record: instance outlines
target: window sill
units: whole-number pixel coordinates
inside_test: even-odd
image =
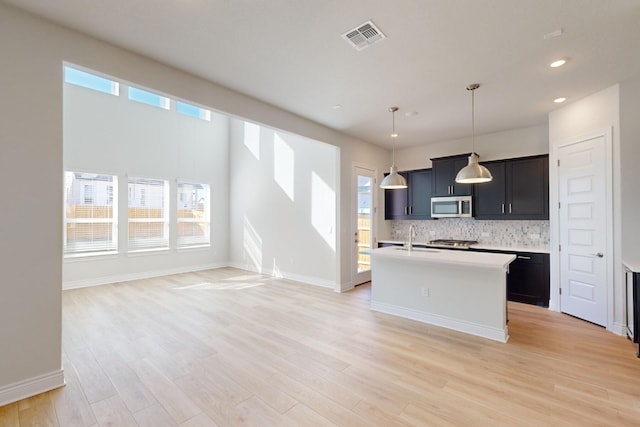
[[[70,253],[64,255],[64,262],[80,262],[89,260],[104,259],[114,259],[119,255],[119,251],[105,251],[103,252],[79,253]]]
[[[176,248],[177,252],[184,252],[199,251],[208,250],[212,248],[211,244],[204,244],[200,245],[197,245],[180,247]]]
[[[144,256],[151,255],[158,255],[167,253],[171,252],[169,247],[164,247],[164,248],[142,249],[136,250],[132,250],[127,252],[127,256],[134,257]]]

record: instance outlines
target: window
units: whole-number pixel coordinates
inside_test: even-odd
[[[147,91],[134,87],[130,86],[128,89],[128,98],[134,101],[168,110],[170,107],[170,99],[166,97]]]
[[[73,68],[66,66],[64,68],[65,82],[78,86],[117,96],[119,95],[119,83],[96,75]]]
[[[168,184],[165,180],[138,178],[128,178],[128,185],[129,196],[128,205],[128,239],[130,251],[157,249],[164,249],[169,247],[168,231],[169,227],[168,202]]]
[[[94,201],[94,192],[95,188],[93,184],[85,184],[84,187],[84,204],[87,205],[92,205]]]
[[[211,112],[208,110],[194,105],[179,101],[177,101],[177,112],[181,114],[197,118],[208,121],[212,120],[211,119]]]
[[[114,198],[109,202],[109,186],[112,190],[117,187],[117,176],[72,172],[66,171],[65,176],[65,204],[64,251],[65,255],[70,254],[107,252],[117,250],[117,210],[113,202]]]
[[[209,185],[197,183],[178,182],[177,187],[178,196],[177,217],[177,246],[180,248],[206,245],[210,245],[210,206]]]

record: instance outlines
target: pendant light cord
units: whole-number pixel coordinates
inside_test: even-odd
[[[471,113],[472,119],[472,148],[473,150],[472,154],[475,154],[475,90],[480,86],[478,83],[474,83],[467,86],[467,90],[471,91],[472,95],[472,109]]]
[[[474,155],[475,153],[475,113],[474,115],[475,110],[474,103],[475,105],[474,99],[475,101],[475,89],[471,89],[472,95],[472,150]]]
[[[395,166],[395,138],[396,140],[395,134],[396,136],[395,129],[395,110],[393,110],[392,113],[392,136],[391,134],[393,144],[392,157],[392,165]]]
[[[398,109],[398,107],[390,107],[389,110],[392,114],[392,135],[391,133],[392,141],[392,166],[395,166],[395,141],[397,137],[397,135],[395,131],[395,113]]]

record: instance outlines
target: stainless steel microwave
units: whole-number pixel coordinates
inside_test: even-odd
[[[472,217],[472,196],[449,196],[445,197],[431,197],[431,218],[450,218],[461,217],[463,218]]]

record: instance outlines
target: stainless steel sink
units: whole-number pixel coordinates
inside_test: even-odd
[[[439,253],[442,251],[433,249],[425,248],[414,248],[416,247],[412,248],[412,251],[420,252]],[[406,247],[395,247],[395,250],[408,251],[410,250]]]

